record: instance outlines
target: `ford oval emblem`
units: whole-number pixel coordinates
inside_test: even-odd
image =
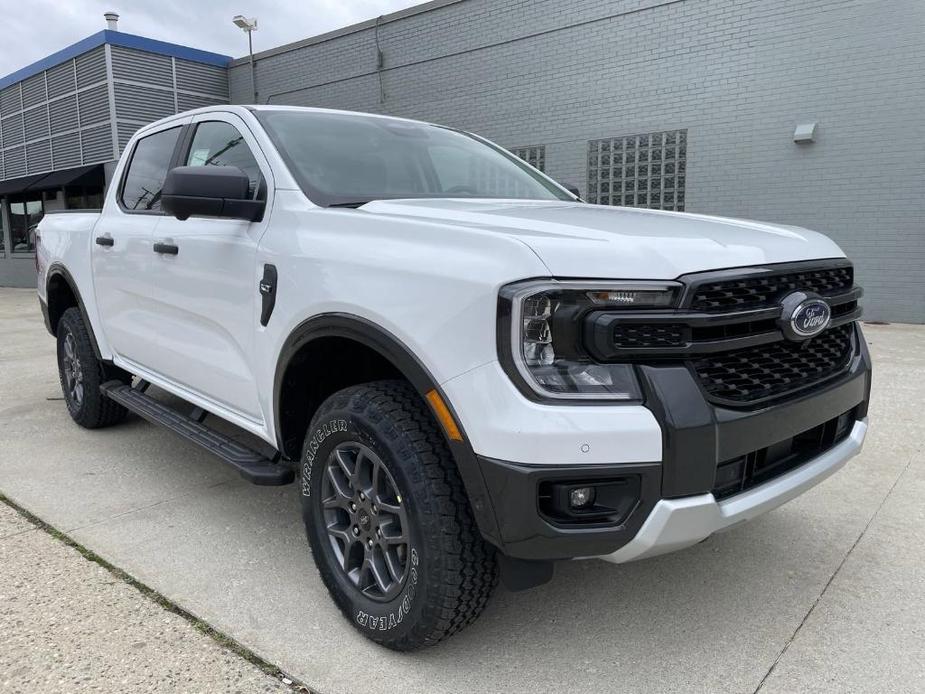
[[[805,340],[813,337],[824,331],[829,325],[831,321],[831,309],[828,303],[817,295],[804,292],[793,292],[781,301],[782,312],[779,324],[786,337],[792,340]]]

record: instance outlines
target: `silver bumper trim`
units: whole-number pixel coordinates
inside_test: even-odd
[[[860,451],[867,431],[867,418],[856,422],[849,436],[834,447],[796,469],[759,486],[718,503],[711,493],[675,499],[663,499],[657,503],[635,537],[616,552],[598,558],[615,563],[622,563],[650,557],[691,546],[713,534],[752,519],[793,499],[834,473]]]

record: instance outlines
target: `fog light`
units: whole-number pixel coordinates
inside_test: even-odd
[[[584,508],[593,505],[595,493],[593,487],[581,487],[570,490],[569,497],[569,504],[571,508]]]

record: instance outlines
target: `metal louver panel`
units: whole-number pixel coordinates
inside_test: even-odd
[[[27,174],[25,160],[25,151],[24,147],[17,147],[17,148],[5,150],[4,155],[4,178],[14,178]]]
[[[47,139],[31,143],[27,147],[28,173],[40,173],[52,170],[51,147],[51,141]]]
[[[106,79],[106,71],[105,54],[103,46],[79,56],[75,59],[77,68],[77,87],[81,88]]]
[[[227,101],[228,95],[228,72],[222,68],[177,59],[176,63],[177,85],[178,89],[213,95]]]
[[[28,108],[42,102],[46,101],[45,78],[42,72],[27,79],[22,82],[22,93],[23,107]]]
[[[178,106],[180,112],[197,108],[219,104],[227,103],[227,100],[217,97],[214,98],[180,93],[178,95]]]
[[[52,138],[52,148],[55,168],[59,169],[79,166],[81,162],[80,139],[77,132],[67,134]]]
[[[74,65],[69,61],[55,67],[51,68],[46,72],[48,89],[48,98],[54,98],[75,90]]]
[[[99,85],[101,86],[78,93],[79,113],[81,126],[86,126],[101,122],[109,119],[110,115],[108,93],[107,85]]]
[[[132,136],[141,126],[137,124],[132,123],[118,122],[117,126],[118,136],[118,140],[120,152],[123,150]]]
[[[55,133],[78,128],[77,107],[77,98],[74,94],[66,97],[50,102],[49,107],[52,133]]]
[[[87,164],[98,163],[112,160],[116,157],[113,151],[112,134],[110,126],[108,124],[81,131],[82,164]]]
[[[20,84],[14,84],[0,91],[0,114],[7,115],[20,111],[22,108],[22,104],[20,88]]]
[[[118,83],[114,85],[117,117],[125,119],[143,121],[153,121],[175,113],[174,92]]]
[[[48,119],[48,106],[44,105],[31,109],[23,113],[25,132],[25,138],[27,141],[49,136]]]
[[[4,147],[21,144],[24,142],[24,137],[22,115],[18,114],[0,120],[0,134],[2,134],[2,141]]]
[[[142,82],[171,88],[173,84],[172,62],[170,57],[115,46],[111,48],[112,56],[113,77],[118,80],[122,79],[137,82]]]

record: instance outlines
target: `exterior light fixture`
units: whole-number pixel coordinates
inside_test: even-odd
[[[247,18],[242,15],[236,15],[232,20],[235,25],[247,33],[248,37],[249,54],[251,71],[251,76],[253,99],[255,105],[258,101],[256,83],[254,53],[253,55],[252,32],[258,29],[258,21],[256,17],[251,18]]]
[[[800,144],[811,143],[815,141],[816,130],[817,126],[817,122],[806,123],[798,124],[795,129],[793,137],[794,142]]]

